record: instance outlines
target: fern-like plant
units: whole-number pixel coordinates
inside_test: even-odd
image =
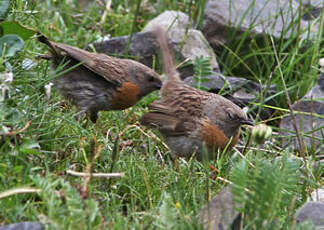
[[[231,179],[233,182],[232,191],[234,199],[239,205],[241,214],[243,212],[243,225],[248,229],[291,229],[293,213],[300,197],[302,175],[300,169],[300,163],[297,159],[292,157],[288,153],[283,156],[274,160],[270,160],[263,157],[257,156],[250,160],[244,159],[236,164],[232,172]],[[251,167],[251,162],[255,166]]]
[[[210,80],[207,76],[211,75],[212,73],[210,63],[210,58],[205,58],[207,57],[199,56],[201,57],[196,57],[194,61],[194,74],[193,78],[196,82],[196,85],[193,86],[195,87],[202,90],[207,91],[210,89],[208,88],[203,86],[202,83],[207,82]]]

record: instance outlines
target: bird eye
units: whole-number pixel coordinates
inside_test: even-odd
[[[233,113],[232,115],[230,112],[227,112],[227,116],[231,119],[234,119]]]
[[[228,118],[230,118],[232,120],[236,119],[237,117],[231,109],[227,109],[226,111]]]
[[[148,81],[151,82],[155,81],[154,80],[154,77],[152,76],[150,77],[149,77]]]

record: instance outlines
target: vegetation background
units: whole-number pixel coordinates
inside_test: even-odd
[[[312,44],[295,37],[287,40],[271,41],[259,46],[257,42],[251,42],[250,51],[243,56],[232,55],[240,52],[240,41],[233,39],[218,57],[226,75],[236,75],[237,58],[247,65],[247,60],[254,59],[250,77],[263,84],[276,84],[279,90],[276,96],[276,114],[268,122],[274,129],[272,137],[262,146],[252,141],[244,156],[236,150],[218,156],[215,161],[199,162],[193,158],[172,160],[167,149],[157,132],[144,129],[137,124],[137,120],[147,109],[147,105],[160,96],[155,92],[130,109],[114,112],[101,112],[98,122],[94,124],[85,120],[79,122],[75,119],[76,109],[53,89],[50,101],[46,100],[44,86],[60,75],[59,71],[51,69],[49,62],[36,60],[35,56],[46,53],[47,49],[33,37],[25,41],[24,48],[12,57],[1,56],[1,73],[11,68],[14,78],[9,86],[11,95],[0,103],[0,225],[24,221],[40,221],[46,224],[48,229],[202,229],[197,217],[201,208],[222,188],[230,184],[236,201],[241,205],[239,209],[243,214],[242,222],[246,229],[295,229],[294,214],[297,208],[302,205],[313,190],[323,185],[323,166],[319,165],[315,157],[316,150],[309,150],[304,158],[294,157],[295,151],[281,148],[278,124],[287,111],[286,91],[294,101],[302,97],[316,81],[319,74],[318,59],[324,55],[322,30]],[[103,22],[102,17],[105,7],[103,1],[51,0],[14,0],[5,21],[17,21],[26,26],[41,31],[52,40],[84,48],[90,43],[108,34],[113,37],[125,35],[140,31],[149,20],[166,10],[177,10],[187,13],[200,28],[206,0],[186,0],[142,1],[113,0],[111,9]],[[126,176],[117,179],[72,177],[66,173],[70,169],[82,172],[123,172]],[[17,188],[41,189],[37,192],[3,195]],[[242,138],[244,144],[249,138],[249,130],[244,130]],[[264,104],[251,104],[250,110],[262,109]]]

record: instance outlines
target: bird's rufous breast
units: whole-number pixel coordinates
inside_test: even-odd
[[[206,144],[209,149],[224,149],[228,144],[230,140],[232,142],[229,144],[229,148],[231,148],[236,145],[239,139],[240,134],[240,130],[238,127],[238,129],[235,136],[231,138],[227,137],[224,133],[217,125],[213,124],[210,120],[207,120],[203,122],[202,131],[202,138],[203,140]]]
[[[136,104],[139,98],[140,89],[136,84],[129,82],[124,82],[121,87],[118,88],[113,96],[110,109],[115,110],[122,110],[130,107]]]

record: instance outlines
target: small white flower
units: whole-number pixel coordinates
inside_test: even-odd
[[[49,101],[51,96],[51,88],[53,85],[53,83],[51,82],[47,84],[43,87],[45,88],[46,100]]]
[[[10,85],[13,80],[13,73],[11,72],[5,72],[0,74],[0,84],[1,96],[0,101],[4,101],[6,97],[7,94],[10,99]]]
[[[94,42],[99,42],[97,43],[102,42],[103,42],[111,39],[111,35],[109,34],[108,34],[104,36],[97,35],[96,37],[96,41]]]
[[[10,84],[13,80],[13,73],[11,72],[5,72],[1,74],[0,75],[0,79],[2,84]]]

